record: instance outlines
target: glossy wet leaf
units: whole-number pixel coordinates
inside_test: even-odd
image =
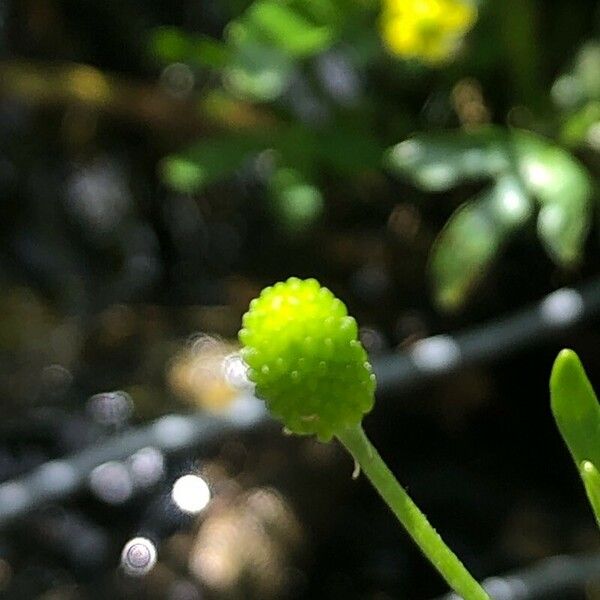
[[[550,257],[557,263],[567,267],[577,263],[581,257],[585,240],[591,224],[591,180],[586,170],[568,153],[557,146],[548,144],[528,134],[520,133],[516,143],[520,174],[530,193],[538,199],[540,206],[537,225],[538,235]]]
[[[437,302],[443,308],[450,310],[458,308],[495,257],[500,246],[511,229],[524,225],[534,214],[534,200],[539,206],[537,229],[539,238],[552,260],[562,266],[569,267],[579,262],[590,226],[591,216],[591,179],[581,164],[567,152],[545,139],[525,131],[486,127],[474,132],[449,132],[419,135],[399,143],[388,151],[386,161],[391,171],[402,176],[424,191],[441,192],[466,182],[489,180],[490,187],[473,206],[469,202],[453,215],[436,242],[430,264]]]
[[[453,311],[460,307],[495,258],[509,234],[527,220],[533,209],[531,202],[515,177],[505,176],[492,188],[482,193],[478,198],[463,205],[453,214],[438,237],[431,252],[430,265],[430,275],[433,281],[435,300],[442,310]]]
[[[489,127],[472,133],[460,132],[448,132],[420,135],[404,141],[391,148],[387,155],[386,162],[391,171],[408,179],[421,189],[433,192],[444,191],[466,181],[483,180],[494,176],[507,170],[511,164],[506,147],[508,137],[502,130]]]
[[[580,467],[580,473],[590,504],[591,505],[598,525],[600,526],[600,474],[594,465],[594,464],[589,461],[584,461]]]
[[[591,207],[586,198],[574,195],[559,201],[544,205],[540,210],[537,226],[538,234],[548,253],[555,262],[567,267],[578,264],[582,257],[585,241],[591,225]]]
[[[586,461],[590,461],[594,465],[600,465],[600,406],[582,365],[576,353],[567,349],[560,352],[554,363],[550,380],[551,406],[554,417],[560,432],[578,468]]]

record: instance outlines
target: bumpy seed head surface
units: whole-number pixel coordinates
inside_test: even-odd
[[[313,279],[302,280],[291,278],[264,289],[258,298],[254,299],[243,319],[243,326],[239,333],[243,358],[249,368],[249,377],[256,385],[257,394],[265,400],[271,412],[282,421],[287,429],[297,434],[316,434],[321,440],[328,440],[337,432],[360,423],[364,414],[370,411],[374,401],[375,379],[362,344],[358,341],[356,320],[348,315],[345,305],[328,290]]]

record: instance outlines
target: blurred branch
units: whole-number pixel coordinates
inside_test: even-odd
[[[539,344],[559,334],[569,328],[600,314],[600,277],[589,281],[578,288],[562,288],[551,293],[538,302],[507,317],[493,320],[483,325],[455,335],[437,335],[418,341],[406,351],[398,354],[392,353],[379,357],[372,362],[378,381],[378,392],[383,394],[399,392],[428,380],[434,376],[446,374],[467,366],[487,362]]]
[[[227,433],[251,429],[266,419],[263,404],[253,397],[239,396],[225,417],[205,414],[197,415],[167,415],[147,425],[130,429],[63,459],[49,461],[24,476],[0,484],[0,527],[48,503],[61,501],[83,488],[88,482],[93,469],[109,461],[123,460],[143,448],[150,447],[169,453],[180,452],[199,447],[205,448]]]
[[[564,288],[551,293],[539,302],[508,317],[492,321],[483,326],[454,335],[440,335],[421,340],[402,353],[382,356],[373,359],[373,367],[378,379],[378,393],[382,395],[401,392],[415,385],[424,383],[433,377],[454,371],[468,365],[482,363],[540,343],[574,325],[600,313],[600,277],[576,289]],[[268,419],[261,402],[254,398],[241,396],[237,402],[238,411],[225,416],[196,415],[192,416],[172,415],[166,416],[148,425],[134,428],[64,459],[50,461],[24,476],[0,484],[0,526],[26,514],[46,503],[61,501],[85,486],[93,469],[107,461],[124,459],[141,449],[150,446],[168,453],[206,447],[229,433],[250,429]]]
[[[18,60],[0,62],[0,95],[9,96],[36,106],[67,107],[74,104],[93,110],[101,111],[113,116],[161,130],[178,133],[190,137],[213,128],[234,130],[248,128],[273,126],[276,120],[265,111],[252,105],[215,92],[202,95],[189,95],[184,98],[178,98],[160,85],[135,82],[103,72],[88,65],[73,63],[36,63]]]
[[[556,556],[543,560],[528,568],[514,571],[502,576],[491,577],[483,581],[483,585],[487,592],[496,600],[545,600],[551,598],[563,598],[564,594],[583,589],[587,584],[599,581],[600,565],[600,554],[578,556]],[[438,600],[459,600],[455,594],[448,594]]]

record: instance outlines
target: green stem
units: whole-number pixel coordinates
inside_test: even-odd
[[[367,437],[360,425],[337,434],[337,437],[354,458],[378,492],[429,560],[436,568],[452,589],[465,600],[490,600],[490,597],[466,569],[455,554],[449,548],[395,478]]]

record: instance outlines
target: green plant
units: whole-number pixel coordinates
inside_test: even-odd
[[[560,352],[555,361],[550,379],[551,405],[552,411],[560,432],[571,454],[582,479],[586,492],[597,521],[600,527],[600,475],[598,471],[600,464],[600,406],[582,365],[576,353],[566,348]]]
[[[452,588],[465,600],[484,600],[490,598],[441,538],[393,475],[367,437],[361,425],[362,417],[370,411],[374,403],[375,379],[358,335],[356,321],[348,315],[344,304],[314,279],[303,280],[292,278],[264,289],[258,298],[252,301],[244,318],[239,337],[243,347],[242,355],[249,368],[248,376],[256,385],[257,394],[264,398],[269,408],[291,433],[315,434],[325,442],[335,436],[348,451],[416,543]]]
[[[387,167],[425,192],[443,192],[466,182],[488,181],[489,185],[475,197],[462,204],[449,219],[435,242],[430,255],[429,271],[438,307],[448,311],[458,310],[513,235],[537,216],[537,235],[552,261],[563,268],[571,268],[579,264],[592,218],[592,181],[586,170],[569,152],[541,137],[529,132],[488,126],[471,132],[451,131],[417,135],[393,147],[387,154]]]
[[[529,236],[532,222],[537,221],[537,236],[550,258],[562,270],[578,269],[593,216],[593,185],[588,171],[571,151],[600,148],[600,44],[585,42],[571,67],[560,75],[548,95],[539,82],[537,11],[532,2],[483,3],[466,0],[397,0],[349,2],[338,0],[252,0],[231,11],[221,40],[168,27],[152,31],[149,46],[153,59],[163,65],[182,61],[207,84],[201,105],[211,133],[168,155],[161,163],[161,174],[167,185],[181,193],[199,193],[241,171],[258,183],[265,206],[278,233],[298,239],[311,234],[327,216],[333,199],[342,198],[348,204],[386,196],[397,202],[421,203],[426,198],[418,192],[394,194],[383,174],[382,156],[388,171],[412,183],[419,191],[439,194],[437,203],[448,206],[450,189],[475,190],[451,215],[430,250],[428,271],[434,299],[440,311],[461,311],[514,238]],[[515,114],[502,114],[492,98],[502,86],[484,73],[504,70],[507,55],[517,95]],[[504,126],[488,126],[493,113],[494,121],[515,123],[533,131]],[[466,89],[480,99],[463,103],[457,99]],[[559,113],[553,114],[546,105],[552,97]],[[446,129],[456,123],[457,116],[461,129]]]

